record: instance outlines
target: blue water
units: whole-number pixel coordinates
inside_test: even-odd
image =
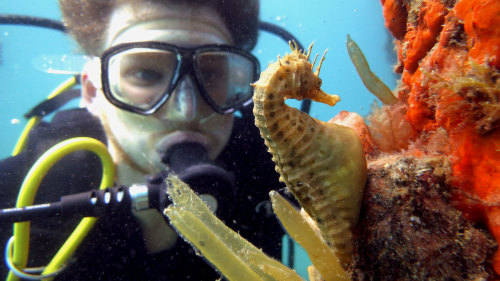
[[[341,110],[355,111],[363,115],[368,114],[375,99],[364,87],[349,59],[345,46],[346,36],[348,32],[365,53],[372,70],[391,88],[395,87],[396,78],[392,71],[392,66],[396,60],[392,47],[391,37],[384,27],[381,6],[378,1],[368,0],[342,1],[318,0],[303,1],[293,0],[264,0],[261,5],[261,19],[284,27],[297,37],[306,46],[315,41],[313,52],[322,54],[328,47],[328,52],[320,74],[324,92],[341,95],[341,102],[333,108],[326,105],[313,103],[310,115],[326,122]],[[40,28],[30,27],[0,25],[0,80],[2,87],[0,102],[0,129],[2,140],[0,144],[0,157],[3,158],[9,155],[25,123],[23,114],[47,96],[53,89],[70,76],[66,74],[51,74],[46,72],[49,67],[68,69],[77,71],[82,60],[75,43],[59,32]],[[60,14],[56,0],[45,1],[21,0],[19,1],[0,1],[0,13],[40,16],[60,20]],[[288,46],[283,40],[263,32],[253,53],[260,59],[263,68],[279,55],[289,51]]]
[[[0,147],[0,157],[4,158],[10,154],[26,122],[23,117],[26,112],[43,99],[56,87],[62,82],[69,77],[68,75],[50,74],[42,70],[45,62],[44,58],[50,59],[45,63],[50,63],[51,58],[54,64],[61,60],[64,54],[72,54],[76,47],[66,36],[60,32],[42,28],[8,25],[0,25],[0,80],[2,86],[0,108],[0,129],[2,140]],[[55,19],[60,19],[60,13],[58,9],[57,1],[0,1],[0,13],[5,14],[17,14],[38,16]]]
[[[350,34],[364,52],[372,70],[391,88],[395,88],[397,77],[392,72],[392,66],[396,61],[392,46],[392,38],[384,27],[380,1],[366,0],[335,1],[327,0],[311,0],[307,1],[289,0],[263,0],[261,4],[261,19],[282,26],[292,33],[306,46],[315,41],[313,52],[322,54],[328,47],[328,52],[320,74],[323,81],[323,90],[328,93],[341,95],[341,101],[334,108],[321,104],[313,103],[310,114],[315,117],[326,122],[341,110],[354,111],[364,115],[368,114],[374,101],[374,96],[365,89],[349,59],[345,46],[346,42],[346,34]],[[60,32],[32,27],[0,25],[0,83],[2,87],[0,101],[0,135],[2,139],[0,146],[0,157],[4,158],[10,154],[20,133],[26,122],[22,115],[43,99],[56,87],[71,75],[48,73],[49,68],[77,72],[82,63],[82,57],[73,41]],[[57,1],[18,0],[20,1],[0,1],[0,13],[40,16],[60,20]],[[280,54],[290,51],[285,41],[263,32],[253,53],[260,59],[263,69]],[[301,276],[306,276],[307,257],[296,248],[298,258],[293,262]]]

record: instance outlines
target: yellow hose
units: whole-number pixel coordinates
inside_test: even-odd
[[[23,130],[19,139],[15,146],[11,156],[15,156],[24,150],[27,144],[28,135],[31,130],[41,119],[39,116],[35,116],[30,118],[27,124]],[[75,76],[73,76],[66,80],[49,94],[47,99],[50,99],[72,88],[77,84],[77,80]]]
[[[97,140],[85,137],[66,140],[54,146],[41,156],[35,163],[28,173],[21,187],[17,202],[15,207],[23,207],[32,205],[39,186],[42,180],[53,165],[63,157],[75,151],[82,150],[88,150],[97,154],[101,161],[103,168],[103,174],[101,182],[100,189],[114,186],[115,169],[114,164],[106,146]],[[85,217],[80,223],[54,257],[42,274],[48,274],[55,271],[65,264],[78,247],[97,220],[95,217]],[[14,244],[13,263],[19,268],[25,268],[28,257],[29,243],[30,221],[14,223]],[[6,280],[13,281],[20,279],[11,272]]]

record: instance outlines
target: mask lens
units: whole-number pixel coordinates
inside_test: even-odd
[[[197,75],[208,97],[219,107],[224,110],[241,104],[252,98],[252,89],[250,84],[254,81],[257,67],[255,62],[243,55],[234,52],[220,51],[207,51],[197,55],[196,66]]]
[[[167,50],[163,50],[144,48],[133,48],[113,55],[108,61],[108,72],[109,90],[113,98],[121,103],[143,110],[147,110],[152,108],[166,98],[165,95],[171,87],[173,77],[177,67],[177,59],[176,54]]]

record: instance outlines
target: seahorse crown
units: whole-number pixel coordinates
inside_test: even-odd
[[[301,52],[295,42],[290,41],[289,44],[290,45],[291,53],[287,54],[282,58],[278,57],[277,63],[279,67],[275,73],[280,81],[285,80],[284,88],[293,89],[292,91],[285,91],[285,98],[292,98],[300,100],[304,98],[309,98],[308,95],[319,90],[321,87],[322,81],[319,77],[319,73],[326,51],[323,55],[318,66],[314,72],[313,70],[314,64],[318,56],[316,56],[312,64],[309,61],[311,51],[313,44],[310,45],[307,52]]]
[[[322,81],[319,77],[320,70],[325,57],[327,50],[325,50],[315,71],[313,68],[318,56],[317,54],[311,64],[309,59],[313,45],[313,43],[309,46],[307,52],[301,52],[295,42],[289,41],[291,53],[287,54],[282,58],[279,55],[277,62],[273,63],[267,70],[263,72],[261,78],[267,77],[272,80],[271,85],[275,85],[282,90],[282,97],[286,99],[290,98],[300,100],[305,99],[309,99],[327,104],[331,106],[335,105],[340,99],[337,95],[328,95],[321,90]],[[272,73],[272,78],[268,75]],[[255,83],[253,86],[257,86]]]

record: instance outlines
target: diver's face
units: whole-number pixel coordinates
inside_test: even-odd
[[[227,142],[232,128],[233,115],[222,115],[214,112],[201,96],[192,77],[186,75],[182,79],[165,104],[152,115],[146,116],[119,109],[107,101],[100,90],[92,103],[97,103],[99,115],[107,131],[110,148],[120,166],[120,161],[130,162],[130,166],[138,168],[144,173],[156,173],[164,169],[158,151],[165,150],[173,144],[184,141],[189,141],[201,143],[206,147],[209,155],[213,159],[218,155]],[[123,6],[112,14],[111,22],[107,40],[107,48],[123,43],[151,41],[160,41],[183,47],[193,47],[209,44],[231,44],[228,32],[219,16],[212,9],[175,6],[167,7],[158,4],[153,6],[147,5]],[[139,14],[146,15],[150,20],[136,24],[128,25]]]

